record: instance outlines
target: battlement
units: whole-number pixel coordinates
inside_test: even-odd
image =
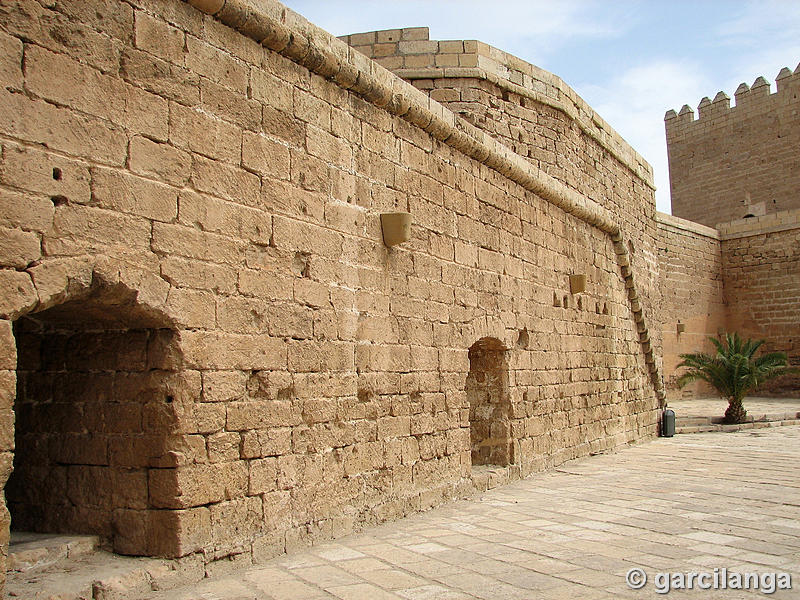
[[[350,34],[338,38],[400,77],[411,82],[424,79],[473,78],[487,80],[507,91],[562,111],[586,134],[598,141],[603,147],[653,189],[652,167],[601,116],[568,85],[559,77],[520,58],[477,40],[430,40],[428,27],[412,27]]]
[[[782,68],[776,78],[776,91],[771,93],[769,84],[762,75],[757,77],[751,86],[741,82],[734,94],[735,105],[731,107],[731,98],[723,91],[718,92],[713,100],[705,96],[698,105],[698,116],[696,120],[694,111],[687,103],[677,113],[672,108],[665,113],[665,123],[668,137],[684,132],[698,123],[729,116],[736,118],[742,116],[742,112],[761,112],[772,109],[773,105],[796,100],[796,93],[800,88],[800,63],[793,72],[787,67]]]
[[[709,225],[800,208],[800,197],[796,194],[800,183],[800,172],[796,169],[800,135],[800,64],[793,73],[789,68],[782,68],[776,78],[776,92],[771,92],[769,83],[761,75],[750,85],[741,83],[734,93],[735,105],[731,107],[731,98],[722,90],[712,99],[705,96],[698,105],[698,119],[687,104],[677,113],[671,109],[665,116],[672,208],[674,215]]]

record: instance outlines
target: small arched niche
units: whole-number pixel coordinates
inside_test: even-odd
[[[487,337],[476,341],[469,349],[470,370],[466,382],[466,390],[469,403],[470,436],[472,465],[495,465],[504,466],[514,462],[510,420],[511,414],[507,357],[507,350],[499,339]]]

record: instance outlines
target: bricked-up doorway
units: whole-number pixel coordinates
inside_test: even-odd
[[[508,376],[507,350],[497,338],[482,338],[469,348],[470,369],[466,383],[466,389],[469,406],[471,457],[473,465],[508,465],[514,462],[510,422],[511,411]]]
[[[18,349],[14,468],[5,489],[12,530],[51,533],[80,533],[100,535],[106,546],[121,554],[142,555],[167,554],[174,532],[164,530],[152,535],[158,519],[148,493],[148,481],[153,469],[173,468],[168,450],[171,431],[175,431],[175,394],[170,385],[179,358],[175,346],[176,333],[162,315],[135,303],[136,294],[125,288],[71,301],[18,319],[13,326]]]

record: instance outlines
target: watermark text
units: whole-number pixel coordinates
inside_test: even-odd
[[[751,590],[760,592],[764,594],[771,594],[779,590],[792,590],[791,574],[787,573],[765,572],[744,572],[730,571],[726,568],[715,568],[711,571],[685,572],[661,572],[655,573],[649,578],[647,573],[641,568],[631,568],[626,575],[626,584],[633,589],[642,589],[646,587],[650,578],[656,593],[667,594],[673,590],[689,590],[693,589],[708,590]]]

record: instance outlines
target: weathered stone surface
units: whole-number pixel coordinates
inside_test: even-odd
[[[8,320],[1,322],[0,373],[15,371],[23,394],[17,416],[19,469],[6,490],[15,519],[38,526],[88,530],[109,539],[120,553],[196,556],[212,572],[347,531],[360,519],[373,522],[422,509],[472,490],[472,464],[494,464],[498,474],[474,477],[480,482],[513,480],[576,457],[607,451],[656,434],[663,327],[651,327],[664,304],[659,282],[661,235],[654,213],[649,166],[604,124],[601,138],[590,109],[556,77],[510,56],[508,77],[486,60],[500,51],[468,43],[437,44],[432,69],[483,67],[446,78],[417,70],[416,89],[298,19],[270,0],[253,15],[233,1],[214,20],[184,2],[106,2],[118,11],[29,6],[30,13],[4,10],[0,134],[0,231],[9,236],[0,257],[0,316],[19,320],[16,340]],[[361,44],[385,59],[426,56],[436,43],[414,28],[364,37]],[[696,270],[719,268],[713,242],[673,238],[670,245],[699,251],[692,270],[669,265],[676,290],[702,280]],[[111,41],[91,55],[86,42],[62,48],[41,31],[50,15]],[[412,239],[391,249],[382,244],[381,213],[412,212]],[[0,443],[10,445],[15,433],[7,410],[0,420]],[[586,275],[586,291],[571,295],[568,280],[573,273]],[[237,32],[231,24],[269,35],[263,46]],[[2,405],[10,405],[12,377],[1,376]],[[715,287],[702,282],[702,297],[715,306]],[[792,249],[781,240],[774,255]]]
[[[0,282],[3,292],[0,296],[0,318],[12,319],[31,310],[38,303],[38,298],[29,274],[12,270],[0,270]]]
[[[776,93],[769,94],[769,85],[762,77],[751,89],[743,83],[737,91],[735,108],[731,108],[729,99],[724,93],[707,106],[701,106],[698,119],[688,106],[672,118],[665,119],[669,165],[672,214],[710,227],[749,216],[754,217],[800,208],[800,203],[796,191],[800,185],[796,164],[797,148],[800,143],[800,100],[796,94],[798,76],[785,69],[778,76]]]

